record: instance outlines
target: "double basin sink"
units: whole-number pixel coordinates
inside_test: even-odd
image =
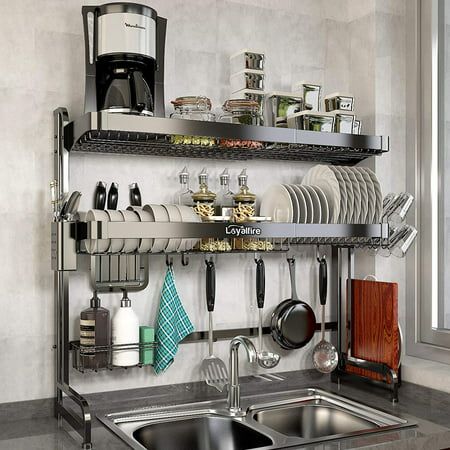
[[[98,418],[133,449],[164,450],[248,450],[253,449],[266,450],[302,446],[314,443],[400,428],[415,425],[408,421],[330,393],[317,389],[304,389],[295,392],[242,398],[245,414],[241,417],[230,417],[224,407],[224,402],[205,402],[174,407],[143,409],[102,415]]]

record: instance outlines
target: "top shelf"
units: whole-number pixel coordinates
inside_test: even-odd
[[[389,137],[306,131],[282,128],[229,124],[225,123],[149,117],[107,112],[88,113],[64,126],[64,144],[66,149],[73,152],[91,152],[179,157],[188,158],[205,158],[231,160],[250,160],[255,159],[305,161],[316,161],[332,164],[353,165],[371,156],[375,156],[389,151]],[[219,139],[247,140],[261,142],[264,148],[226,148],[219,145],[209,146],[175,144],[171,143],[171,137],[176,135],[209,137]]]

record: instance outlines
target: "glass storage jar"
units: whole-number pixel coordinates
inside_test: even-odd
[[[262,125],[263,120],[259,103],[253,100],[247,99],[229,99],[224,104],[222,108],[223,112],[218,118],[218,121],[228,123],[244,125]],[[221,139],[219,144],[223,147],[246,148],[262,148],[262,143],[257,141],[240,139]]]
[[[184,96],[177,98],[171,102],[173,105],[175,110],[170,116],[171,118],[204,121],[215,121],[215,114],[211,112],[212,103],[208,97],[202,96]],[[171,137],[171,142],[175,144],[180,144],[209,146],[213,146],[216,142],[214,138],[201,136],[179,135],[175,135]]]

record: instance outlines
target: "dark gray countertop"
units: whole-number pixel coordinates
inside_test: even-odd
[[[261,393],[277,392],[315,386],[400,416],[414,420],[418,423],[418,427],[373,434],[309,447],[323,450],[359,448],[373,448],[386,450],[419,449],[429,450],[450,448],[450,395],[441,392],[405,382],[400,389],[400,403],[391,404],[389,391],[364,383],[352,383],[348,381],[340,385],[330,382],[329,377],[321,375],[313,371],[283,372],[284,381],[269,382],[253,377],[242,377],[242,395],[257,395]],[[225,396],[202,383],[189,383],[90,395],[86,397],[91,403],[94,414],[128,409],[132,407],[176,405],[199,400],[220,399]],[[79,436],[64,425],[59,429],[56,419],[49,417],[36,417],[23,420],[8,420],[8,416],[0,411],[0,450],[52,450],[73,450],[81,448]],[[93,431],[94,449],[125,449],[129,447],[95,420]]]

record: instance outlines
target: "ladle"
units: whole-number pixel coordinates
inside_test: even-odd
[[[257,358],[259,366],[266,369],[275,367],[280,362],[280,356],[279,354],[262,349],[262,332],[263,310],[265,298],[265,268],[264,261],[260,258],[255,260],[256,264],[256,289],[259,318],[258,329],[258,347]]]

